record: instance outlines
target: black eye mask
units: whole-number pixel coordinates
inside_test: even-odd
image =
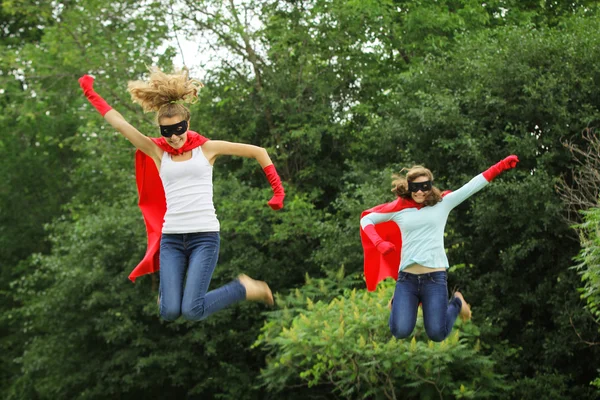
[[[431,180],[428,181],[422,182],[416,183],[418,182],[408,182],[408,188],[410,192],[415,193],[419,191],[420,189],[423,193],[432,189],[432,184]]]
[[[187,131],[188,127],[188,122],[184,120],[176,124],[170,125],[159,125],[161,134],[163,136],[169,138],[174,134],[177,135],[181,135],[185,133]]]

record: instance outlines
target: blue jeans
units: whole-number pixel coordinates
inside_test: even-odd
[[[245,299],[246,293],[244,286],[237,279],[217,289],[207,292],[218,258],[220,243],[220,237],[218,232],[201,232],[182,234],[163,234],[161,238],[160,251],[160,286],[159,290],[160,306],[160,314],[163,319],[171,321],[182,315],[186,319],[192,321],[199,321],[220,310],[232,304]]]
[[[409,337],[415,327],[419,302],[422,302],[423,319],[426,332],[430,339],[437,342],[444,340],[451,332],[462,305],[461,300],[455,297],[448,303],[447,272],[440,271],[424,274],[415,274],[400,272],[397,280],[389,323],[392,334],[399,339]]]

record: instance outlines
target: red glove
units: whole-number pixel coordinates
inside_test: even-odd
[[[83,75],[78,81],[82,89],[84,94],[88,100],[96,109],[103,117],[106,113],[112,109],[103,98],[94,91],[93,86],[94,78],[88,75]]]
[[[519,161],[518,157],[515,155],[510,155],[496,164],[491,167],[483,173],[484,178],[489,182],[490,182],[495,178],[502,172],[506,170],[514,168]]]
[[[273,164],[271,164],[263,169],[270,184],[273,190],[274,195],[268,203],[268,205],[274,210],[278,210],[284,207],[283,203],[285,195],[284,189],[281,183],[280,178]]]
[[[393,251],[396,251],[395,245],[393,243],[383,240],[376,231],[375,225],[371,224],[364,227],[363,230],[375,246],[379,252],[385,255]]]

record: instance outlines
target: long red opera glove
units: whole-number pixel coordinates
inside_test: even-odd
[[[88,100],[96,109],[103,117],[106,113],[112,109],[102,97],[95,92],[93,88],[94,78],[89,75],[83,75],[78,81],[82,89],[84,94]]]
[[[363,230],[375,246],[379,252],[385,255],[391,252],[396,250],[395,246],[393,243],[383,240],[376,231],[375,225],[371,224],[364,227]]]
[[[283,205],[285,194],[280,178],[273,164],[270,164],[263,169],[270,184],[273,190],[274,195],[268,203],[269,206],[274,210],[278,210],[284,207],[284,203]]]
[[[489,182],[490,182],[495,178],[501,173],[506,170],[514,168],[519,161],[518,157],[515,155],[510,155],[496,164],[491,167],[483,173],[484,178]]]

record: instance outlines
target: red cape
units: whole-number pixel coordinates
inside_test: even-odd
[[[361,227],[360,232],[364,255],[364,274],[368,291],[375,291],[378,283],[390,277],[397,281],[401,255],[402,241],[400,231],[398,225],[392,221],[387,222],[375,225],[375,229],[381,238],[394,244],[396,251],[391,252],[384,256],[376,248]],[[395,201],[379,205],[365,211],[361,215],[361,219],[365,216],[373,212],[384,213],[397,212],[407,208],[422,208],[423,206],[410,199],[397,198]],[[451,192],[449,191],[443,191],[442,197]]]
[[[129,275],[129,279],[134,282],[137,277],[159,271],[159,249],[163,223],[166,210],[166,202],[164,190],[156,165],[152,159],[144,153],[138,150],[135,157],[136,182],[138,190],[139,199],[138,203],[143,215],[147,232],[147,250],[145,256]],[[192,131],[188,131],[186,142],[182,148],[176,150],[168,144],[164,137],[156,138],[151,138],[161,149],[175,155],[188,151],[203,145],[209,139]]]

